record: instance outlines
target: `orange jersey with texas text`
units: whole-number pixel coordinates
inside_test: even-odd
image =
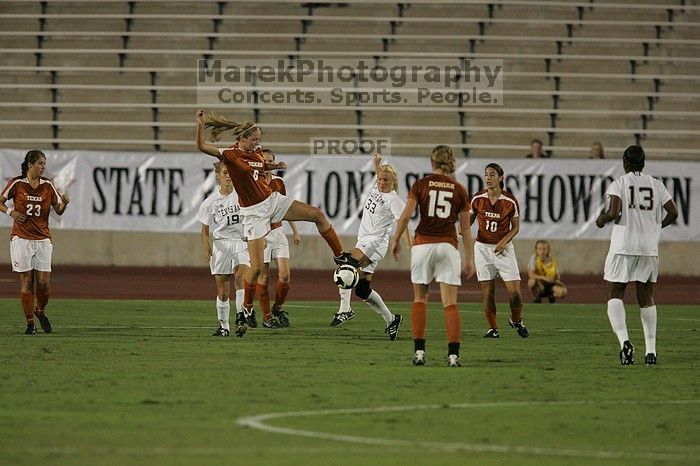
[[[487,244],[496,244],[506,236],[510,232],[512,219],[519,216],[519,205],[516,198],[510,193],[502,190],[499,197],[493,205],[489,198],[487,188],[475,194],[472,199],[470,213],[474,215],[478,222],[478,232],[476,241]]]
[[[414,245],[447,242],[458,248],[457,235],[455,225],[460,213],[469,209],[469,199],[465,187],[450,176],[438,174],[431,174],[415,182],[410,191],[408,197],[415,199],[418,205],[420,214],[420,220],[415,233]]]
[[[2,196],[6,199],[12,199],[14,203],[14,209],[26,215],[27,220],[23,222],[14,221],[11,231],[10,236],[17,236],[24,239],[37,240],[51,238],[48,221],[51,206],[55,205],[60,201],[60,196],[51,181],[41,178],[37,187],[33,188],[26,177],[16,177],[11,179],[3,191]]]
[[[269,182],[269,186],[273,192],[278,192],[286,196],[286,188],[282,178],[274,175],[273,174]],[[281,222],[277,223],[271,223],[271,231],[282,226]]]
[[[220,149],[221,159],[225,165],[239,198],[239,205],[242,207],[247,207],[258,204],[268,198],[271,193],[270,187],[265,177],[264,168],[264,161],[262,149],[260,145],[250,152],[239,148],[237,143],[230,148]]]

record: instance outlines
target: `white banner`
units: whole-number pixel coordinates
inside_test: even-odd
[[[71,203],[63,217],[52,215],[51,226],[58,229],[147,231],[154,232],[198,232],[200,226],[195,217],[202,200],[215,188],[212,163],[217,159],[203,154],[189,153],[135,153],[76,151],[45,151],[48,157],[46,175],[53,179],[60,192],[70,192]],[[578,239],[609,239],[611,229],[598,230],[594,222],[604,203],[604,194],[611,181],[624,173],[621,160],[555,159],[495,159],[504,168],[506,188],[516,196],[521,205],[521,238]],[[364,192],[371,187],[374,175],[371,156],[312,156],[291,155],[278,157],[290,166],[283,175],[290,197],[322,208],[340,235],[356,235]],[[700,209],[691,207],[700,197],[700,162],[648,161],[644,171],[663,180],[678,207],[679,217],[676,224],[664,229],[661,239],[672,241],[700,241]],[[394,157],[386,157],[386,162],[396,166],[400,178],[399,195],[404,198],[413,182],[431,171],[428,157]],[[460,159],[455,178],[465,185],[470,195],[483,188],[483,170],[492,159]],[[19,175],[25,151],[0,149],[0,179],[3,189],[10,178]],[[314,234],[316,230],[312,223],[299,223],[301,234]],[[0,215],[0,226],[10,226],[10,218]]]

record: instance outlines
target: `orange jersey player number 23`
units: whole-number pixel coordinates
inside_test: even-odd
[[[17,236],[24,239],[37,240],[51,238],[48,221],[51,206],[57,204],[60,200],[60,196],[51,181],[44,179],[40,179],[39,184],[36,188],[32,187],[27,178],[17,177],[11,179],[1,195],[7,199],[12,199],[14,203],[14,209],[25,214],[28,219],[24,222],[14,221],[10,236]]]

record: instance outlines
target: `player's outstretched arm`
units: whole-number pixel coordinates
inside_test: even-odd
[[[382,158],[381,154],[377,153],[376,152],[373,156],[373,161],[375,172],[378,170],[381,165]]]
[[[204,110],[200,109],[196,111],[196,121],[197,125],[196,140],[197,148],[202,152],[215,157],[221,158],[221,156],[218,147],[212,144],[205,142],[204,137]]]
[[[278,170],[284,170],[287,168],[287,164],[285,162],[269,163],[265,162],[264,165],[264,169],[265,171]]]
[[[670,200],[663,206],[666,211],[666,215],[662,221],[662,228],[663,228],[674,222],[678,216],[678,211],[676,206],[672,199]]]

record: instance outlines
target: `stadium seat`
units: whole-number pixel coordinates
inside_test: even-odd
[[[221,83],[246,90],[291,92],[302,86],[324,96],[319,102],[267,104],[253,100],[237,104],[236,118],[256,119],[268,127],[265,140],[294,152],[307,152],[309,137],[390,136],[395,144],[405,144],[400,153],[424,155],[425,150],[414,146],[437,139],[457,145],[470,144],[469,154],[523,155],[532,136],[549,137],[556,147],[587,148],[593,138],[619,147],[621,140],[635,140],[634,131],[642,131],[644,140],[678,149],[678,154],[692,154],[697,137],[697,100],[700,93],[700,34],[698,10],[669,2],[631,7],[607,2],[580,7],[560,2],[453,3],[441,2],[356,4],[348,3],[171,1],[77,1],[46,2],[6,1],[0,7],[0,48],[4,53],[0,71],[0,96],[8,105],[1,135],[12,135],[19,121],[53,122],[60,130],[57,135],[48,125],[28,125],[28,132],[44,139],[80,140],[82,128],[60,123],[86,121],[148,123],[144,128],[103,126],[91,129],[92,139],[124,140],[123,148],[134,149],[133,140],[145,140],[144,150],[176,150],[192,138],[191,122],[194,109],[201,106],[230,113],[223,102],[198,93],[196,69],[200,58],[222,59],[241,64],[295,63],[296,58],[339,64],[365,62],[386,67],[433,63],[454,65],[479,53],[478,58],[504,61],[502,106],[476,110],[468,105],[426,103],[410,111],[397,111],[389,105],[370,108],[365,104],[336,109],[328,102],[326,90],[336,86],[370,92],[391,85],[374,82],[340,83],[308,76],[302,83],[254,82]],[[90,147],[76,141],[59,143],[61,148]],[[421,86],[421,82],[405,84],[402,94]],[[441,127],[427,136],[414,128]],[[595,135],[601,129],[622,133]],[[581,156],[582,150],[556,156]]]

